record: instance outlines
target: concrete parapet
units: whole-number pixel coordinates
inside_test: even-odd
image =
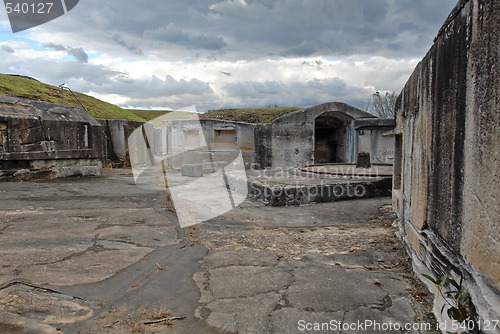
[[[248,196],[259,201],[271,206],[281,206],[298,205],[314,203],[331,202],[345,200],[351,200],[376,197],[389,197],[392,181],[392,177],[347,177],[337,176],[323,177],[315,175],[309,175],[286,173],[284,174],[280,171],[274,173],[276,170],[269,169],[261,171],[255,170],[248,172]]]
[[[82,109],[66,107],[60,105],[35,101],[8,96],[0,96],[0,179],[28,179],[41,176],[48,177],[61,177],[75,175],[100,175],[103,144],[101,125]]]

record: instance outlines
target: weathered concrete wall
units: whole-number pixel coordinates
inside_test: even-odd
[[[248,123],[231,121],[207,119],[201,119],[200,123],[203,130],[208,148],[213,151],[222,151],[227,150],[232,151],[237,150],[241,150],[246,167],[251,165],[258,162],[256,151],[258,145],[256,133],[258,125]],[[225,133],[227,138],[221,138]]]
[[[395,125],[394,119],[390,118],[378,118],[374,119],[360,119],[354,121],[354,128],[356,129],[355,148],[355,153],[364,152],[370,152],[371,163],[377,163],[392,164],[394,161],[394,134],[393,130]]]
[[[270,167],[272,166],[272,158],[273,154],[272,147],[272,124],[262,124],[257,126],[255,133],[256,151],[256,165],[254,169],[258,169]]]
[[[272,127],[272,163],[273,167],[293,167],[315,163],[315,125],[316,119],[320,117],[333,119],[338,121],[338,125],[332,125],[332,130],[335,127],[336,152],[337,162],[342,162],[351,163],[355,161],[354,142],[355,142],[353,120],[364,118],[375,118],[375,116],[343,103],[336,102],[332,102],[293,112],[280,117],[273,122]]]
[[[147,136],[150,149],[141,146],[133,148],[134,164],[146,164],[163,157],[167,159],[167,164],[170,168],[181,169],[183,165],[219,163],[228,163],[234,160],[240,151],[246,167],[250,168],[257,160],[256,148],[259,144],[256,133],[259,126],[255,124],[222,120],[203,119],[198,120],[197,116],[193,115],[194,119],[167,119],[154,124],[150,123],[143,124],[140,132],[134,133],[132,141],[136,143],[142,143]]]
[[[314,123],[309,114],[308,116],[307,110],[300,110],[281,117],[275,120],[272,124],[272,167],[294,167],[310,163],[314,161]]]
[[[464,0],[459,2],[444,25],[429,52],[417,67],[404,88],[398,102],[398,111],[396,121],[397,150],[401,151],[400,160],[395,165],[395,183],[393,203],[401,219],[401,225],[404,237],[414,258],[423,262],[436,273],[463,276],[479,316],[483,320],[500,319],[500,190],[500,175],[498,171],[500,150],[500,3],[496,0]]]
[[[130,166],[130,158],[128,150],[128,144],[127,142],[128,138],[133,131],[145,123],[141,122],[124,120],[101,120],[98,122],[103,126],[103,130],[106,135],[104,139],[106,143],[104,157],[114,167],[126,167]]]
[[[394,120],[384,120],[343,103],[328,103],[295,112],[279,117],[271,124],[256,124],[216,119],[200,119],[166,120],[162,123],[147,126],[147,132],[151,134],[150,144],[153,144],[155,154],[159,156],[170,154],[169,166],[178,169],[183,164],[193,164],[208,159],[204,153],[217,154],[217,160],[223,161],[230,159],[235,151],[240,150],[247,168],[283,167],[287,168],[319,162],[354,162],[357,155],[357,136],[355,120],[359,121],[364,120],[359,126],[370,126],[373,130],[373,143],[365,143],[371,146],[365,150],[372,152],[373,162],[392,162],[393,146],[390,136],[385,136],[386,132],[392,130]],[[328,150],[328,138],[335,142],[335,152],[325,153],[335,157],[335,161],[318,161],[322,149]],[[140,160],[145,162],[151,160],[146,154],[135,152],[142,156]],[[116,134],[109,133],[113,143],[122,141],[115,140]],[[120,151],[124,152],[124,145],[118,145]],[[324,140],[324,148],[318,141]],[[324,136],[317,136],[321,130]],[[120,124],[120,129],[126,126]],[[227,159],[223,157],[227,152]],[[121,129],[118,133],[124,133]]]
[[[54,104],[34,101],[6,96],[0,96],[0,178],[15,179],[27,179],[40,176],[47,177],[57,177],[75,175],[91,175],[100,174],[102,165],[100,160],[102,153],[102,133],[100,124],[96,121],[85,111],[77,108],[69,108]]]

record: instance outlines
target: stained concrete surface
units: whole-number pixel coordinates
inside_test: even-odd
[[[0,183],[0,251],[2,262],[0,270],[0,332],[7,333],[299,333],[298,322],[319,323],[334,321],[354,322],[367,319],[383,322],[415,323],[432,321],[429,299],[423,287],[414,277],[392,225],[394,217],[384,198],[273,208],[249,200],[230,212],[203,224],[181,229],[176,225],[174,216],[162,207],[163,193],[136,187],[131,176],[114,172],[105,177],[77,178],[40,182]],[[156,319],[167,314],[186,318],[145,325],[144,321]]]
[[[395,160],[395,185],[393,193],[393,204],[400,218],[400,225],[406,242],[416,264],[423,263],[435,276],[444,274],[458,281],[463,276],[463,283],[473,305],[472,313],[476,323],[483,323],[500,318],[500,178],[499,168],[500,154],[500,49],[497,44],[500,39],[500,2],[496,0],[459,0],[440,30],[427,54],[418,64],[398,98],[395,130],[398,154]],[[496,328],[496,333],[500,333],[500,328]]]

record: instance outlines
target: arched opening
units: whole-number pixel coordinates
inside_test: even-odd
[[[347,155],[349,154],[347,146],[348,142],[348,125],[352,118],[343,113],[334,111],[328,111],[316,117],[314,124],[314,163],[336,163],[349,161]]]

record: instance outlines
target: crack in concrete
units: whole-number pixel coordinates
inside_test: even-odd
[[[121,239],[99,239],[99,241],[105,241],[110,242],[123,243],[123,244],[135,246],[139,248],[151,248],[146,245],[140,244],[141,243],[136,243],[132,241]],[[112,249],[108,248],[104,250],[118,250],[116,249]]]
[[[0,229],[0,235],[2,235],[4,231],[8,228],[14,226],[10,224],[9,224],[1,228]]]
[[[68,218],[72,218],[85,219],[89,219],[89,220],[101,218],[99,217],[94,216],[80,215],[75,215],[71,216],[68,216]]]
[[[365,306],[374,309],[381,311],[384,311],[392,306],[392,300],[389,294],[388,293],[379,303],[375,304],[369,304]]]
[[[17,285],[22,285],[33,288],[33,289],[57,294],[62,295],[68,296],[68,295],[64,294],[59,291],[53,289],[40,286],[32,283],[26,280],[18,280],[14,279],[4,283],[0,285],[0,290],[4,290],[10,287]],[[79,300],[85,301],[85,299],[75,296],[69,296],[70,297]]]
[[[75,253],[69,255],[59,260],[58,260],[51,262],[43,262],[34,264],[32,265],[37,266],[50,265],[55,264],[70,260],[76,257],[78,257],[87,254],[85,253],[93,252],[97,253],[107,251],[118,250],[120,249],[107,248],[101,245],[95,244],[82,251]]]
[[[344,323],[345,320],[347,315],[350,311],[344,311],[342,316],[341,323]],[[343,332],[343,328],[340,328],[339,330],[339,334],[342,334]]]
[[[289,271],[291,275],[291,279],[290,284],[286,285],[283,290],[283,293],[281,294],[281,298],[276,304],[272,312],[271,313],[280,309],[285,308],[292,308],[293,306],[291,302],[289,301],[287,292],[290,287],[296,282],[295,272],[294,269],[289,269]],[[284,305],[279,304],[282,300]],[[279,263],[280,262],[274,266],[276,267]]]
[[[107,223],[100,224],[93,230],[95,231],[108,228],[115,227],[124,227],[139,226],[144,225],[146,224],[146,220],[135,220],[133,221],[137,223],[127,223],[129,224],[119,223],[115,224]],[[150,225],[147,227],[162,227],[165,225],[160,224],[156,224],[154,225]],[[96,217],[97,220],[101,217]]]
[[[346,317],[349,313],[354,312],[360,309],[364,308],[368,308],[377,310],[381,312],[382,312],[388,309],[393,306],[392,299],[389,295],[386,295],[381,301],[380,299],[380,303],[372,304],[363,304],[350,309],[344,310],[339,309],[337,310],[329,310],[323,311],[329,313],[339,312],[343,312],[343,316],[341,321],[342,323],[345,321]],[[342,329],[341,331],[338,333],[342,333]]]
[[[207,321],[212,312],[207,306],[212,303],[219,301],[235,301],[243,299],[254,298],[260,296],[264,296],[275,291],[274,289],[269,291],[259,292],[254,294],[237,297],[219,298],[215,298],[209,302],[203,303],[198,302],[198,314],[205,323]],[[276,291],[281,296],[267,315],[269,324],[275,311],[285,308],[293,308],[292,304],[289,300],[287,294],[288,289],[296,282],[295,273],[294,269],[290,269],[286,270],[290,273],[290,280],[281,291]],[[204,279],[202,283],[204,291],[209,291],[213,295],[213,291],[210,290],[210,282],[211,276],[210,269],[234,267],[250,267],[276,269],[284,269],[281,267],[282,263],[278,261],[273,265],[239,265],[215,267],[211,268],[201,266],[206,269],[203,276]],[[203,262],[202,258],[199,262]],[[273,253],[274,255],[279,256],[277,254]]]
[[[108,251],[118,250],[120,249],[111,248],[107,248],[102,245],[97,244],[100,241],[109,241],[105,239],[97,239],[99,235],[100,234],[96,234],[93,240],[92,239],[93,245],[88,247],[84,250],[79,252],[73,253],[61,259],[55,261],[49,262],[42,262],[34,264],[34,266],[52,265],[53,264],[61,263],[86,254],[90,252],[98,253]]]
[[[204,288],[205,291],[209,291],[213,293],[210,289],[210,283],[209,283],[211,278],[211,274],[209,270],[207,269],[205,272],[203,278],[204,276],[205,281],[203,282]]]

